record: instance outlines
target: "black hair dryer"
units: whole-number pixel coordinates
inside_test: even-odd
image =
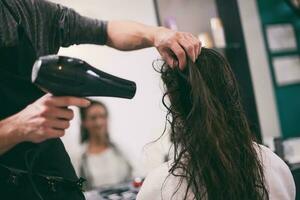
[[[79,59],[68,57],[53,55],[41,57],[34,64],[32,72],[32,82],[38,86],[39,88],[56,96],[74,96],[81,97],[100,96],[124,98],[131,99],[135,96],[136,90],[136,86],[135,82],[127,80],[108,74],[91,66],[87,63]]]

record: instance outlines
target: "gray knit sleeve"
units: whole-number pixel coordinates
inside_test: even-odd
[[[34,0],[35,7],[38,14],[41,26],[48,30],[44,33],[48,35],[48,40],[53,49],[57,49],[62,46],[67,47],[74,44],[95,44],[102,45],[106,44],[107,38],[107,22],[82,16],[72,9],[62,6],[58,4],[52,3],[45,0]]]

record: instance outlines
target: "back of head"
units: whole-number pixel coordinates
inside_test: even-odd
[[[244,112],[241,103],[237,82],[229,64],[223,56],[214,50],[203,48],[201,54],[195,63],[190,62],[183,72],[169,68],[168,66],[163,66],[161,72],[163,81],[166,87],[166,92],[164,97],[169,97],[170,104],[164,103],[168,110],[171,117],[170,121],[171,127],[171,137],[175,151],[174,162],[171,172],[174,176],[177,169],[181,169],[183,178],[187,179],[189,187],[195,194],[195,199],[216,199],[220,200],[225,199],[266,199],[268,197],[264,183],[263,171],[257,154],[253,146],[252,138]]]

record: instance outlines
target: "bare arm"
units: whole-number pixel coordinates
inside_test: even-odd
[[[154,35],[156,28],[156,27],[149,26],[134,22],[130,21],[109,21],[108,24],[107,33],[108,31],[108,38],[107,45],[114,48],[125,51],[135,50],[150,47],[152,47],[154,43]]]
[[[195,61],[200,53],[201,44],[198,38],[189,33],[175,31],[162,27],[149,26],[137,22],[129,21],[110,21],[107,23],[104,21],[92,19],[80,15],[73,10],[47,1],[33,0],[27,2],[32,2],[34,3],[30,6],[37,11],[33,12],[29,12],[39,14],[34,18],[38,20],[38,26],[42,30],[37,33],[47,35],[51,38],[45,37],[41,37],[46,39],[44,42],[51,47],[52,53],[54,53],[62,46],[66,47],[75,44],[95,44],[102,45],[106,44],[111,47],[121,50],[135,50],[150,47],[156,47],[163,59],[167,62],[169,66],[174,67],[178,66],[182,69],[185,67],[188,59]],[[39,35],[33,37],[36,38],[40,38]]]
[[[150,26],[135,22],[131,21],[109,21],[108,23],[107,32],[108,36],[107,45],[114,48],[125,51],[130,50],[135,50],[150,47],[156,47],[164,60],[172,67],[178,66],[182,69],[184,68],[187,62],[187,58],[192,59],[190,60],[195,61],[200,53],[201,45],[200,41],[196,37],[189,33],[173,31],[163,27],[158,27]]]
[[[23,139],[22,135],[18,133],[16,125],[16,116],[13,116],[4,120],[0,121],[0,156],[9,150],[17,144],[23,141]]]
[[[174,67],[178,66],[182,69],[185,67],[188,59],[195,61],[200,53],[201,42],[196,37],[189,33],[175,31],[162,27],[149,26],[137,22],[129,21],[110,21],[107,23],[103,21],[91,19],[80,15],[71,9],[46,1],[33,0],[35,9],[37,9],[36,13],[42,15],[35,18],[40,19],[39,25],[43,31],[38,34],[45,34],[49,35],[50,39],[47,37],[46,43],[53,41],[48,45],[54,48],[51,50],[56,50],[61,46],[66,47],[75,44],[95,44],[102,45],[106,44],[111,47],[124,51],[140,49],[150,47],[156,47],[163,59],[167,62],[169,66]]]

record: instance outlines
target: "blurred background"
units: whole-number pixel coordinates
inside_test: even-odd
[[[176,30],[191,32],[199,38],[204,46],[218,50],[226,56],[232,66],[240,85],[243,102],[253,132],[257,137],[259,141],[268,146],[287,162],[293,171],[297,183],[300,158],[300,61],[299,55],[300,35],[300,4],[298,0],[157,0],[51,0],[55,2],[73,8],[83,15],[104,20],[112,20],[125,19],[138,21],[146,24],[164,26]],[[161,104],[162,94],[162,86],[159,75],[152,69],[152,62],[160,56],[154,48],[132,52],[122,52],[105,47],[98,47],[90,45],[82,45],[65,49],[61,49],[60,54],[80,58],[106,72],[135,81],[138,87],[137,96],[132,100],[127,100],[108,98],[100,98],[94,99],[104,103],[109,113],[101,118],[105,123],[99,121],[98,126],[106,123],[110,141],[130,168],[130,178],[143,177],[151,170],[167,160],[170,147],[169,139],[167,133],[157,142],[153,142],[164,132],[166,111]],[[77,115],[63,140],[78,173],[81,169],[86,147],[81,141],[81,118],[77,109]]]

